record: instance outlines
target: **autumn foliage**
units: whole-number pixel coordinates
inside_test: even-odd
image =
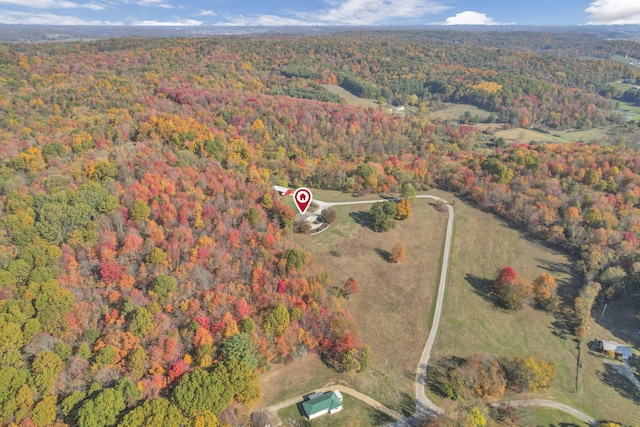
[[[500,304],[509,309],[518,309],[524,306],[529,295],[529,290],[525,281],[521,280],[515,270],[511,267],[505,267],[500,270],[497,278],[494,283],[493,287],[494,291],[498,298]]]
[[[556,292],[558,285],[554,278],[550,275],[546,273],[541,273],[533,282],[533,291],[536,303],[542,307],[549,309],[553,309],[557,304],[558,298]]]
[[[574,303],[579,335],[587,332],[592,308],[604,284],[607,297],[623,294],[638,284],[640,158],[632,145],[635,130],[611,107],[605,82],[638,77],[638,70],[619,64],[504,50],[499,57],[489,47],[425,42],[420,34],[350,34],[314,38],[120,39],[73,43],[0,45],[0,251],[0,424],[49,425],[53,417],[81,427],[154,416],[170,425],[215,419],[227,402],[255,399],[254,374],[271,363],[286,362],[306,351],[316,351],[334,369],[356,372],[366,368],[370,354],[355,333],[349,314],[340,309],[313,267],[313,261],[286,238],[295,214],[271,188],[275,184],[339,190],[358,195],[380,192],[412,198],[416,191],[436,188],[451,191],[525,229],[531,235],[577,254],[576,271],[588,283]],[[475,126],[429,119],[421,113],[439,109],[445,101],[464,101],[487,109],[500,124],[540,129],[587,128],[606,124],[617,129],[614,136],[603,136],[603,144],[497,143]],[[533,296],[541,306],[553,307],[553,280],[541,276],[530,284],[504,268],[493,288],[505,307],[518,308]],[[335,84],[394,103],[411,105],[416,114],[401,115],[339,103],[318,84]],[[410,203],[387,201],[372,206],[368,224],[378,232],[392,229],[397,218],[411,216]],[[257,368],[248,370],[241,360],[228,360],[226,352],[240,333],[249,338]],[[203,384],[219,397],[213,408],[188,393]],[[637,49],[622,41],[608,41],[597,46],[610,54]],[[232,377],[246,387],[229,396],[222,385]],[[531,38],[556,51],[555,40],[532,34]],[[574,47],[586,57],[595,46],[591,42]],[[472,384],[484,394],[493,389],[484,380]],[[523,360],[522,369],[549,371]],[[491,35],[474,33],[473,38],[492,41]]]
[[[406,258],[406,246],[403,242],[397,241],[394,245],[389,256],[391,262],[395,263],[399,263],[404,261]]]
[[[396,219],[399,220],[403,220],[408,218],[411,217],[412,213],[412,207],[411,200],[407,199],[403,199],[398,202],[396,214]]]
[[[349,299],[351,295],[353,295],[359,292],[359,284],[357,280],[352,277],[351,277],[345,282],[343,290],[343,294]]]
[[[434,369],[434,380],[440,394],[446,397],[457,400],[466,400],[481,397],[492,397],[501,396],[509,388],[517,392],[536,391],[550,386],[555,377],[556,367],[554,362],[550,362],[543,358],[531,356],[500,360],[491,355],[474,354],[467,359],[451,358],[438,361]]]

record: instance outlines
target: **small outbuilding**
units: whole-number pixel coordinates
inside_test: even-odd
[[[293,190],[289,188],[276,185],[275,184],[272,188],[282,196],[287,196],[292,194],[293,192]]]
[[[620,358],[626,360],[630,358],[632,354],[631,348],[625,345],[615,342],[617,341],[603,340],[597,340],[599,344],[600,351],[603,353],[613,354],[616,358]]]
[[[310,420],[326,414],[332,414],[343,409],[342,401],[343,397],[339,390],[322,393],[313,393],[304,397],[305,400],[302,403],[302,408],[305,414]]]

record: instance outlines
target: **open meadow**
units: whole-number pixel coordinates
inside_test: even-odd
[[[316,236],[294,235],[297,244],[312,255],[315,264],[328,273],[329,286],[341,287],[348,277],[355,277],[360,284],[360,292],[341,303],[352,315],[359,335],[372,349],[371,366],[367,372],[355,375],[335,373],[323,365],[317,355],[310,354],[288,365],[279,365],[260,377],[264,394],[262,405],[272,404],[329,384],[347,385],[406,415],[412,413],[414,399],[413,382],[416,365],[428,334],[442,249],[447,214],[438,212],[431,201],[415,200],[412,218],[398,223],[397,229],[384,233],[374,233],[363,224],[370,205],[336,206],[338,220],[326,231]],[[609,365],[609,361],[589,353],[585,343],[579,343],[573,335],[566,305],[556,315],[529,307],[513,312],[498,308],[491,294],[491,285],[500,268],[510,264],[523,278],[531,280],[543,272],[551,274],[559,283],[559,293],[564,305],[572,303],[580,285],[571,272],[572,259],[562,252],[534,241],[494,216],[457,199],[455,206],[454,236],[441,324],[431,361],[450,356],[466,357],[474,353],[492,354],[500,358],[533,355],[542,356],[557,363],[557,375],[552,387],[534,396],[554,399],[575,407],[599,419],[616,419],[630,423],[640,422],[636,414],[640,398]],[[407,244],[408,258],[403,264],[392,264],[387,261],[388,252],[397,239]],[[314,191],[315,198],[325,201],[352,201],[361,199],[335,192]],[[567,417],[547,416],[543,409],[540,425],[549,425],[556,421],[571,422]],[[596,324],[591,334],[604,338],[617,338],[612,332]],[[438,405],[449,407],[453,403],[430,392],[431,397]],[[436,195],[452,200],[452,194],[436,191]],[[519,399],[530,396],[517,394],[507,397]],[[577,369],[580,346],[581,368]]]
[[[531,424],[537,427],[587,427],[588,425],[561,411],[548,408],[541,408],[528,408],[532,416],[535,421]]]
[[[432,120],[436,119],[449,120],[453,120],[457,121],[467,110],[473,117],[477,116],[480,121],[486,120],[490,116],[489,112],[470,104],[445,104],[445,108],[428,113],[428,118]]]
[[[639,59],[632,57],[615,54],[617,55],[612,55],[609,59],[609,60],[621,63],[628,64],[629,64],[635,67],[640,67],[640,59]]]
[[[437,211],[432,200],[415,200],[413,207],[413,217],[397,223],[396,229],[383,233],[375,233],[363,224],[370,205],[340,206],[335,207],[339,219],[327,231],[315,236],[295,235],[295,240],[301,248],[312,254],[313,262],[329,274],[329,286],[341,287],[349,277],[353,277],[360,283],[360,291],[348,300],[343,298],[339,301],[352,315],[359,335],[371,349],[371,364],[367,372],[354,375],[333,373],[321,363],[316,355],[308,355],[290,365],[278,366],[261,376],[261,384],[264,392],[263,403],[267,405],[297,394],[301,395],[332,382],[344,384],[368,395],[400,413],[409,414],[414,410],[414,381],[416,367],[428,335],[431,309],[435,299],[435,293],[443,246],[447,214]],[[402,241],[407,246],[407,260],[398,264],[392,264],[387,260],[389,252],[396,241]]]
[[[530,239],[520,231],[509,226],[501,220],[466,203],[458,201],[455,206],[454,235],[448,280],[439,332],[434,347],[432,360],[452,356],[467,357],[474,353],[489,354],[502,358],[531,355],[542,356],[557,363],[556,379],[550,388],[537,394],[569,404],[599,419],[615,419],[630,423],[640,422],[637,400],[617,391],[611,382],[604,381],[602,359],[588,356],[583,349],[581,357],[582,366],[578,373],[578,343],[573,335],[567,316],[561,313],[555,315],[528,307],[518,311],[508,311],[497,307],[491,294],[492,283],[501,267],[511,266],[524,278],[531,280],[543,272],[551,274],[559,284],[558,292],[564,304],[572,304],[580,285],[570,271],[573,259],[564,254]],[[431,398],[438,404],[448,405],[447,401],[430,391]],[[528,397],[524,395],[513,395],[518,399]]]
[[[540,142],[565,143],[569,140],[549,134],[529,129],[517,128],[518,127],[507,130],[500,130],[494,133],[495,137],[499,138],[500,137],[504,138],[507,142],[528,143],[533,141]]]
[[[569,142],[580,142],[603,141],[615,141],[615,131],[609,127],[605,126],[584,130],[569,129],[560,131],[556,130],[553,131],[553,135],[559,138],[562,138]]]
[[[357,106],[362,107],[380,108],[381,106],[376,100],[361,98],[351,93],[338,85],[328,84],[322,84],[321,86],[331,93],[338,95],[348,104]]]
[[[631,120],[636,120],[636,121],[640,119],[640,106],[627,102],[619,101],[619,107],[617,111],[623,114],[626,119]]]

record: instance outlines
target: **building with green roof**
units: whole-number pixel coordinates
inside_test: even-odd
[[[318,417],[325,414],[332,414],[343,409],[342,398],[342,394],[338,390],[321,393],[314,393],[304,397],[306,398],[302,403],[302,407],[307,417],[311,419]]]

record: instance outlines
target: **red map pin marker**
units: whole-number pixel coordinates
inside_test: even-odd
[[[293,199],[300,212],[300,213],[304,215],[312,201],[312,194],[310,190],[306,188],[302,187],[295,190],[293,197]]]

